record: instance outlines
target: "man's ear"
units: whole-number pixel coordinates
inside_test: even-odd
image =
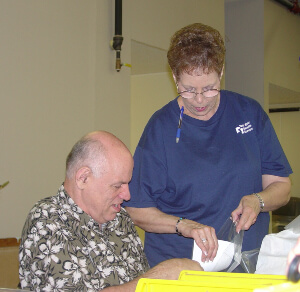
[[[79,189],[84,189],[87,184],[91,174],[92,174],[91,169],[88,167],[81,167],[76,173],[75,180],[76,178],[76,183]]]

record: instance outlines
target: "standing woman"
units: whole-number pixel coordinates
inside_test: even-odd
[[[260,247],[263,238],[268,233],[269,221],[269,212],[283,206],[289,201],[290,183],[289,176],[292,171],[267,115],[257,101],[233,92],[219,90],[224,67],[225,53],[224,42],[219,32],[211,27],[200,23],[195,23],[179,30],[172,37],[168,54],[168,60],[178,92],[178,96],[155,113],[151,118],[145,128],[134,155],[134,168],[132,180],[130,184],[131,200],[124,204],[135,224],[145,230],[145,251],[151,267],[164,260],[175,257],[192,258],[193,239],[203,251],[202,261],[214,259],[218,247],[216,233],[230,216],[237,223],[236,228],[237,232],[245,230],[242,250],[251,250]]]

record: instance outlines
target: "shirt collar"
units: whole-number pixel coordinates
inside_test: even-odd
[[[108,232],[114,230],[118,224],[120,220],[120,213],[118,213],[115,219],[101,225],[97,222],[89,215],[82,210],[73,200],[66,191],[64,187],[64,184],[62,184],[59,189],[57,194],[58,196],[59,203],[63,212],[72,217],[76,220],[79,221],[81,226],[86,226],[88,229],[93,230],[98,230],[99,232],[103,232],[107,231]]]

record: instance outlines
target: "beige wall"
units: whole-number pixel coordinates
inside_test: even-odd
[[[264,1],[264,40],[264,76],[265,98],[268,99],[269,95],[269,84],[271,83],[300,93],[300,16],[290,12],[281,5],[270,0]],[[295,112],[279,113],[270,113],[269,115],[281,143],[292,167],[294,172],[291,176],[292,182],[292,196],[300,197],[300,115],[300,111]]]
[[[284,150],[290,163],[294,173],[290,176],[292,184],[291,196],[300,197],[300,157],[299,153],[300,149],[300,112],[289,112],[285,113],[270,113],[270,118]]]
[[[161,73],[141,75],[133,75],[131,78],[131,130],[131,150],[133,154],[145,126],[152,114],[166,104],[173,98],[175,98],[176,95],[170,74],[166,72]]]
[[[225,9],[226,53],[225,71],[226,77],[226,89],[249,96],[257,100],[264,107],[264,33],[263,29],[264,21],[264,1],[260,0],[243,1],[237,0],[226,1]]]
[[[20,236],[22,227],[29,210],[38,199],[55,194],[60,184],[64,179],[64,163],[66,156],[75,141],[87,132],[97,129],[105,129],[116,134],[129,146],[130,140],[130,71],[123,70],[117,74],[115,70],[115,54],[111,49],[109,43],[114,33],[114,0],[90,0],[86,1],[74,0],[28,0],[24,1],[12,0],[0,0],[0,37],[1,41],[0,52],[0,127],[1,131],[0,162],[0,184],[9,179],[9,185],[0,191],[0,237]],[[130,60],[130,47],[125,45],[130,42],[127,37],[124,42],[124,48],[121,55]]]
[[[132,0],[129,2],[130,7],[131,23],[131,33],[132,39],[164,49],[168,48],[171,35],[177,30],[186,25],[196,22],[202,22],[215,27],[222,33],[224,32],[224,0],[216,0],[212,1],[208,0],[150,0]]]

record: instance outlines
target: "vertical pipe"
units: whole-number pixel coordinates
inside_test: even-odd
[[[122,35],[122,0],[115,0],[115,35]]]
[[[122,64],[121,63],[121,48],[123,40],[122,33],[122,0],[115,0],[115,35],[113,38],[113,47],[116,52],[116,68],[117,72],[119,72],[121,68]]]

